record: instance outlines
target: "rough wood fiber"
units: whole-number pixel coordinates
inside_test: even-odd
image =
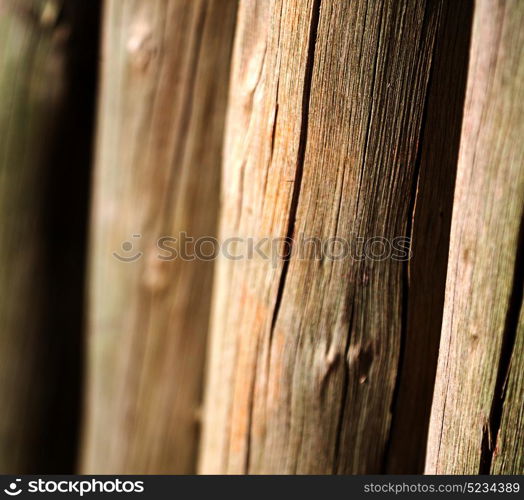
[[[444,299],[453,196],[465,93],[473,1],[444,1],[431,72],[424,119],[419,162],[419,175],[414,203],[411,234],[412,242],[412,254],[406,278],[405,335],[402,342],[400,377],[397,383],[397,398],[394,406],[392,428],[385,473],[422,473],[424,469],[427,436],[438,355]]]
[[[402,237],[408,234],[416,175],[415,165],[431,61],[441,2],[314,0],[242,0],[239,13],[226,134],[221,237],[321,238],[342,237],[355,242],[356,237]],[[406,263],[393,260],[314,259],[310,245],[308,259],[292,254],[289,260],[240,259],[236,261],[221,259],[217,270],[212,321],[212,335],[200,469],[203,473],[366,473],[382,471],[388,439],[401,340]]]
[[[91,122],[95,75],[97,2],[91,2],[87,10],[84,2],[44,0],[0,0],[0,359],[0,473],[72,473],[76,455],[80,394],[82,305],[83,297],[83,255],[88,171],[90,159]],[[86,49],[86,38],[93,44],[93,53]]]
[[[212,276],[211,262],[158,259],[170,255],[156,247],[158,238],[186,231],[191,238],[216,234],[222,136],[236,8],[235,0],[108,0],[105,11],[101,93],[92,231],[89,330],[89,368],[83,473],[190,473],[195,469],[201,384]],[[114,259],[113,251],[127,258],[143,251],[142,257],[129,264]],[[135,246],[128,252],[120,246],[126,240]]]
[[[505,380],[504,394],[504,401],[502,405],[502,413],[500,423],[500,428],[496,444],[496,450],[493,456],[491,467],[491,474],[522,474],[524,470],[524,455],[523,451],[524,441],[524,324],[524,309],[521,305],[514,347],[509,362],[507,380]]]
[[[430,426],[426,469],[428,473],[469,474],[489,472],[523,473],[522,444],[522,383],[522,326],[517,334],[518,317],[522,301],[522,222],[524,199],[524,148],[522,143],[524,102],[524,3],[518,0],[477,0],[475,8],[465,107],[454,201],[443,325],[434,398]]]

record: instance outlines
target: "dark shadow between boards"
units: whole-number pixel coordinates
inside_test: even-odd
[[[75,473],[78,452],[83,386],[84,351],[83,345],[87,234],[95,115],[100,26],[100,0],[83,1],[67,0],[54,28],[56,37],[63,37],[65,56],[65,98],[53,134],[48,156],[45,160],[46,178],[44,189],[42,246],[44,245],[47,294],[45,306],[46,320],[42,330],[43,343],[40,347],[45,353],[45,369],[46,399],[40,413],[41,420],[34,423],[38,430],[37,443],[27,473]]]

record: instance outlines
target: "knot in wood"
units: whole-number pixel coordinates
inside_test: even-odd
[[[139,22],[132,27],[126,46],[127,51],[130,57],[130,63],[133,68],[140,72],[145,72],[150,64],[151,60],[155,57],[158,49],[153,39],[153,33],[149,24],[144,22]]]

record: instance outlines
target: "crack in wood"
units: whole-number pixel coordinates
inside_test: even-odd
[[[271,322],[270,337],[270,346],[281,303],[291,256],[296,215],[301,186],[307,139],[312,77],[314,62],[314,57],[321,4],[321,0],[314,0],[312,8],[312,16],[310,24],[308,52],[304,76],[304,86],[302,104],[302,119],[295,175],[295,179],[289,213],[288,224],[285,241],[289,246],[289,252],[284,261],[281,273]]]

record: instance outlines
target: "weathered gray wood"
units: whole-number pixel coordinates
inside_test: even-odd
[[[522,387],[524,374],[522,370],[522,326],[517,334],[518,317],[522,301],[522,221],[524,201],[524,125],[522,119],[524,111],[524,3],[518,0],[476,0],[464,117],[455,192],[442,334],[428,445],[426,472],[472,474],[482,472],[523,473],[522,436]]]
[[[94,85],[98,1],[87,3],[71,0],[0,0],[0,419],[0,473],[72,473],[76,459],[80,393],[82,326],[81,306],[83,298],[83,254]],[[95,53],[86,48],[86,39],[94,46]]]
[[[230,58],[237,4],[230,0],[108,0],[105,9],[102,73],[90,264],[89,357],[87,408],[82,471],[92,473],[190,473],[195,469],[199,408],[212,275],[211,262],[158,259],[158,255],[169,256],[155,246],[160,237],[186,231],[191,238],[216,234],[222,134],[227,93]],[[112,256],[113,251],[125,257],[144,252],[136,262],[122,263]],[[135,245],[130,252],[120,247],[125,240]]]
[[[314,0],[242,0],[239,13],[225,147],[221,235],[259,238],[342,237],[355,243],[355,238],[385,237],[389,240],[408,235],[416,176],[415,167],[435,35],[442,2]],[[293,254],[289,260],[220,260],[217,273],[212,322],[212,335],[200,469],[203,473],[366,473],[382,471],[390,431],[391,409],[398,370],[407,264],[394,260],[314,260],[310,246],[307,260]]]

